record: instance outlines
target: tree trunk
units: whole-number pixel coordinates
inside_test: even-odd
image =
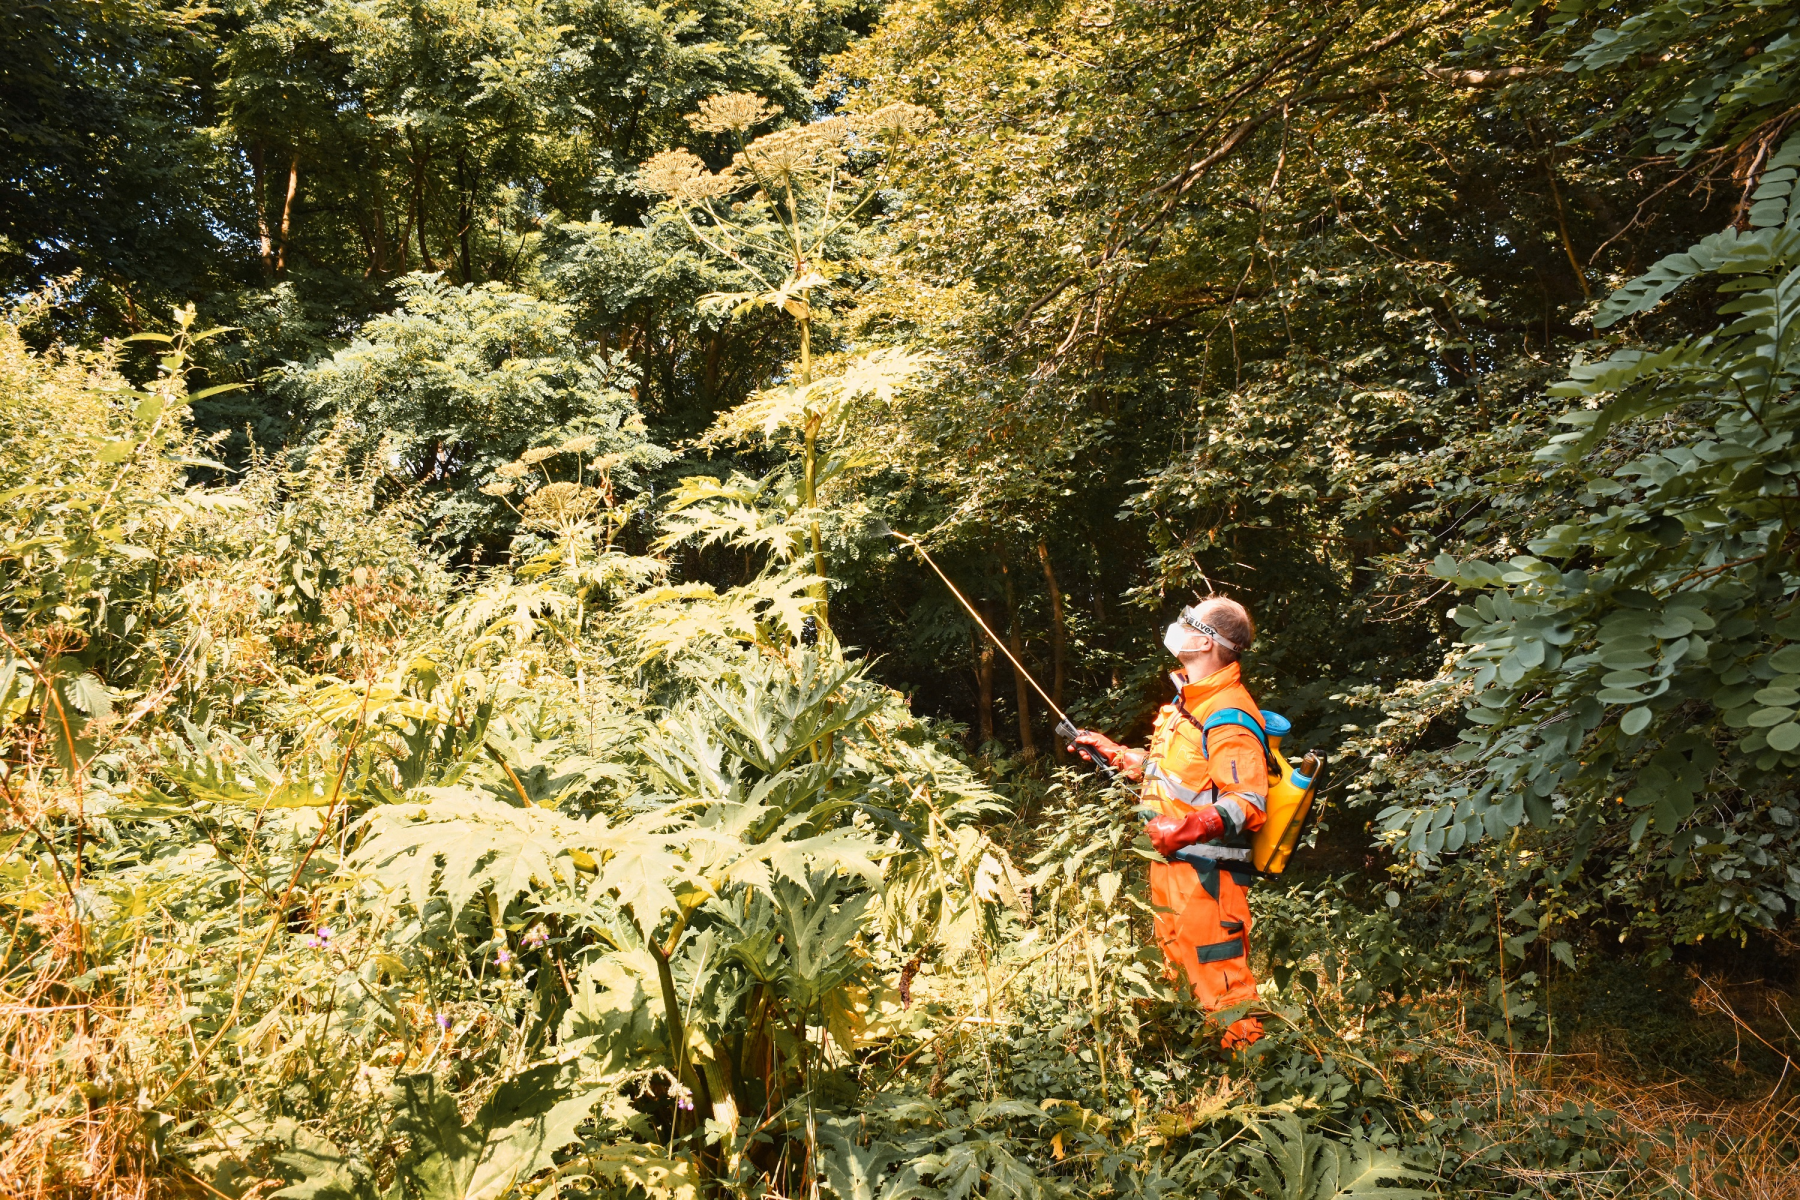
[[[424,202],[424,188],[427,159],[409,131],[413,151],[412,158],[414,171],[413,188],[413,220],[416,226],[422,265],[425,270],[436,270],[429,251]]]
[[[373,272],[376,277],[380,277],[386,272],[386,242],[387,234],[385,222],[385,197],[378,194],[374,209],[374,249]]]
[[[411,233],[415,214],[409,204],[401,216],[399,230],[394,242],[397,254],[396,271],[402,274],[406,273],[409,267]],[[404,192],[400,198],[405,205]]]
[[[265,277],[272,276],[274,272],[273,242],[268,220],[265,196],[265,147],[259,141],[250,148],[250,159],[253,169],[253,196],[259,240],[261,265]]]
[[[1066,707],[1064,697],[1066,677],[1066,627],[1063,596],[1057,581],[1046,541],[1040,538],[1037,547],[1051,601],[1053,674],[1051,696],[1058,708]],[[1062,740],[1054,737],[1051,742],[1053,751],[1059,760],[1068,757]]]
[[[993,685],[994,648],[977,627],[972,632],[977,688],[977,709],[978,749],[994,740]]]
[[[282,210],[280,229],[280,237],[275,266],[276,273],[284,272],[287,262],[293,207],[298,185],[298,169],[299,155],[296,150],[291,156],[286,192]]]
[[[703,376],[703,396],[709,407],[716,402],[719,379],[719,365],[723,342],[722,332],[713,330],[708,339]]]
[[[459,233],[462,282],[466,285],[475,283],[470,242],[470,227],[473,219],[472,206],[472,182],[468,175],[465,152],[458,152],[457,169],[459,196]]]
[[[1024,672],[1017,664],[1023,661],[1023,648],[1019,630],[1019,615],[1015,591],[1007,564],[1002,560],[1000,564],[1008,613],[1007,638],[1014,662],[1012,666],[1015,681],[1018,721],[1022,756],[1028,761],[1035,759],[1038,753],[1032,726],[1030,700],[1030,684]]]

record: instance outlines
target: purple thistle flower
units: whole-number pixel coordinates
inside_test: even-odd
[[[496,951],[496,961],[502,965],[508,964],[511,960],[511,956],[507,950],[503,948]]]
[[[453,1022],[451,1016],[446,1013],[441,1013],[436,1015],[436,1021],[440,1028],[447,1031],[451,1028]]]

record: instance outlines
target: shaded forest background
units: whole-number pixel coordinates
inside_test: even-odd
[[[869,1196],[1141,1192],[1222,1195],[1781,1195],[1795,1180],[1792,906],[1800,902],[1800,636],[1793,294],[1800,273],[1800,49],[1793,6],[1740,2],[1290,3],[350,0],[43,0],[0,12],[0,289],[5,293],[5,691],[12,1027],[6,1175],[17,1192],[503,1196],[508,1190]],[[1294,1016],[1255,1056],[1227,1060],[1155,976],[1129,801],[1075,769],[1030,688],[887,527],[916,536],[1079,724],[1140,737],[1167,689],[1160,631],[1178,607],[1218,590],[1256,613],[1251,690],[1333,761],[1317,842],[1259,894],[1265,1000]]]

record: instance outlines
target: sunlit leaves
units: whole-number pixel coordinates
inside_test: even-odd
[[[793,383],[771,387],[753,395],[748,401],[722,415],[704,437],[707,442],[741,441],[756,433],[770,438],[783,429],[799,429],[816,422],[816,428],[835,432],[854,415],[854,402],[865,398],[884,403],[892,401],[896,392],[936,360],[932,355],[896,349],[879,349],[843,362],[809,384]]]
[[[499,498],[482,498],[477,489],[549,430],[561,441],[577,436],[593,437],[599,450],[616,458],[610,474],[620,487],[637,487],[641,471],[666,463],[670,455],[650,442],[629,391],[635,381],[628,370],[582,350],[572,330],[569,306],[493,284],[477,288],[448,287],[438,276],[420,274],[404,280],[399,308],[360,325],[351,344],[330,356],[286,371],[287,382],[313,416],[342,420],[357,433],[358,454],[380,456],[413,479],[434,481],[433,515],[458,539],[511,523],[512,515]]]
[[[546,883],[575,877],[571,849],[593,850],[610,842],[605,822],[593,824],[572,820],[552,810],[513,807],[466,788],[429,788],[409,803],[380,806],[369,816],[370,832],[351,861],[384,887],[395,889],[421,912],[440,887],[456,914],[478,893],[491,888],[502,911],[537,880]]]

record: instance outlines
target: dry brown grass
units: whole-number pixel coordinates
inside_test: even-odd
[[[1774,1096],[1760,1101],[1738,1102],[1722,1100],[1683,1080],[1647,1086],[1595,1054],[1575,1053],[1566,1055],[1516,1056],[1508,1067],[1517,1083],[1516,1103],[1546,1114],[1561,1109],[1565,1102],[1590,1103],[1617,1113],[1627,1129],[1643,1138],[1646,1147],[1656,1138],[1665,1143],[1648,1156],[1648,1165],[1634,1183],[1646,1193],[1666,1185],[1703,1200],[1793,1200],[1800,1195],[1800,1163],[1793,1158],[1800,1127],[1800,1110],[1792,1100]]]
[[[0,1075],[11,1081],[0,1101],[11,1129],[0,1129],[0,1196],[10,1200],[143,1200],[171,1194],[150,1137],[157,1114],[139,1111],[139,1095],[145,1084],[127,1039],[144,1036],[150,1023],[163,1016],[161,997],[132,995],[117,988],[91,996],[73,991],[65,981],[80,974],[86,953],[79,923],[72,920],[66,897],[56,897],[30,919],[43,947],[34,975],[0,994]]]
[[[1514,1103],[1524,1110],[1547,1114],[1561,1110],[1566,1103],[1591,1104],[1614,1112],[1649,1152],[1644,1166],[1623,1195],[1647,1194],[1663,1189],[1702,1200],[1800,1200],[1800,1066],[1764,1033],[1785,1024],[1785,994],[1761,984],[1728,985],[1721,979],[1697,978],[1694,1010],[1730,1022],[1743,1040],[1756,1039],[1786,1064],[1765,1095],[1751,1100],[1722,1099],[1688,1078],[1646,1084],[1636,1063],[1595,1048],[1555,1054],[1505,1054],[1496,1048],[1483,1055],[1498,1084],[1514,1088]],[[1556,1180],[1575,1195],[1588,1194],[1579,1175],[1568,1174]],[[1518,1167],[1507,1171],[1524,1182],[1551,1182],[1545,1174]],[[1464,1047],[1481,1044],[1473,1038]]]

